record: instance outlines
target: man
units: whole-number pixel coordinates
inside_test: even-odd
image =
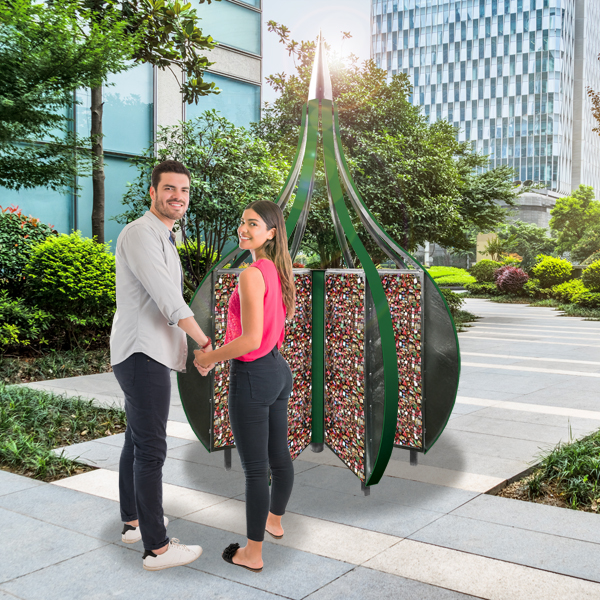
[[[163,513],[162,500],[162,469],[167,453],[166,433],[171,391],[170,370],[185,371],[187,351],[186,333],[206,352],[212,351],[211,340],[201,331],[183,297],[183,273],[172,230],[175,222],[183,217],[189,205],[190,175],[185,166],[176,161],[164,161],[153,169],[150,193],[152,202],[150,210],[124,228],[118,238],[116,252],[116,293],[117,307],[111,334],[111,362],[114,373],[125,395],[125,407],[128,423],[119,468],[119,486],[121,515],[124,525],[122,540],[129,544],[142,539],[144,545],[143,568],[152,571],[187,564],[195,560],[203,553],[201,546],[185,546],[175,539],[170,541],[166,533],[167,520]]]

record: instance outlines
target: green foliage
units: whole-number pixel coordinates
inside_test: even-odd
[[[587,291],[583,282],[581,279],[574,279],[552,287],[552,297],[566,303],[571,303],[576,295],[580,294]]]
[[[21,386],[5,386],[0,383],[0,466],[45,481],[51,481],[81,472],[83,466],[61,455],[55,454],[52,449],[58,447],[101,437],[123,430],[125,426],[125,412],[118,408],[96,408],[90,400],[58,396]]]
[[[482,282],[480,283],[471,283],[464,286],[469,293],[474,296],[493,296],[500,295],[502,292],[499,291],[495,283],[487,282]]]
[[[573,250],[584,236],[585,231],[600,224],[600,202],[594,200],[594,192],[592,187],[581,185],[571,196],[558,199],[555,206],[551,211],[550,228],[557,232],[557,251],[561,253]]]
[[[471,267],[470,272],[472,276],[476,279],[477,283],[492,283],[495,281],[494,276],[495,271],[502,265],[499,262],[487,259],[479,261]]]
[[[451,290],[441,288],[441,292],[444,297],[453,316],[454,316],[459,312],[462,307],[464,303],[464,299],[462,295],[451,291]]]
[[[238,127],[213,111],[206,111],[202,116],[172,127],[159,128],[156,145],[150,145],[142,157],[131,161],[138,167],[139,175],[124,197],[123,202],[127,207],[126,212],[116,218],[121,223],[129,222],[141,216],[150,206],[149,188],[151,171],[155,164],[168,159],[175,159],[186,165],[191,174],[190,202],[186,217],[185,253],[189,257],[193,272],[186,272],[185,283],[189,290],[194,290],[222,253],[226,243],[237,238],[236,231],[244,207],[251,201],[262,199],[274,200],[284,183],[289,167],[287,162],[269,151],[268,145],[242,127]],[[204,239],[204,244],[196,245],[195,240]],[[189,269],[188,261],[183,264]]]
[[[600,221],[599,223],[587,229],[580,240],[576,243],[571,252],[571,258],[575,264],[582,264],[587,258],[596,253],[600,253]]]
[[[535,278],[530,278],[527,282],[523,287],[523,291],[526,295],[536,299],[542,299],[549,298],[552,294],[552,288],[542,286],[540,280]]]
[[[69,116],[73,103],[73,92],[79,88],[100,85],[108,72],[118,72],[127,66],[137,35],[126,32],[126,24],[119,19],[101,23],[93,18],[92,2],[82,2],[75,0],[55,0],[47,3],[34,0],[13,0],[0,3],[0,145],[0,185],[11,189],[30,188],[38,186],[60,189],[73,184],[74,175],[88,173],[89,163],[84,160],[88,153],[77,150],[90,142],[69,133]]]
[[[87,343],[92,340],[82,336],[90,331],[95,332],[105,330],[110,327],[116,306],[115,283],[115,258],[110,252],[109,245],[100,244],[90,239],[82,238],[78,231],[70,235],[51,236],[33,248],[30,260],[25,270],[26,280],[26,299],[57,317],[68,333],[71,346]]]
[[[532,479],[530,485],[530,492],[533,497],[539,496],[547,485],[554,485],[559,495],[564,498],[569,507],[576,509],[584,507],[590,509],[598,510],[598,499],[600,495],[600,432],[596,432],[579,440],[566,444],[560,444],[552,451],[541,459],[540,468]]]
[[[446,121],[428,122],[421,109],[410,102],[411,85],[407,76],[399,73],[388,82],[386,72],[377,68],[372,60],[359,65],[356,56],[345,60],[330,53],[329,58],[333,97],[338,107],[343,148],[353,178],[368,208],[389,234],[409,251],[428,241],[458,250],[471,250],[472,245],[467,234],[472,227],[485,232],[504,220],[504,213],[496,201],[514,204],[513,170],[505,166],[478,174],[478,167],[488,166],[488,158],[472,153],[471,144],[458,142],[454,126]],[[289,38],[289,29],[270,20],[267,28],[277,34],[289,53],[294,57],[296,72],[292,75],[279,74],[268,77],[267,82],[281,95],[265,108],[258,129],[260,135],[271,147],[291,159],[295,154],[303,104],[307,100],[315,46],[314,42],[297,43]],[[315,191],[303,249],[308,255],[318,251],[323,266],[340,264],[340,255],[330,218],[322,162],[320,157],[316,171]],[[355,225],[375,262],[383,262],[385,257],[356,219]]]
[[[590,265],[599,260],[600,260],[600,250],[596,252],[587,258],[581,263],[584,265]]]
[[[542,288],[550,288],[565,282],[571,278],[573,269],[571,263],[566,260],[549,256],[543,256],[539,255],[537,263],[533,267],[532,272],[535,278],[539,280]]]
[[[582,274],[582,280],[586,288],[594,292],[600,292],[600,260],[598,260],[585,269]]]
[[[504,266],[509,266],[520,267],[521,265],[521,260],[513,256],[507,256],[503,258],[501,265]]]
[[[52,315],[40,309],[27,306],[22,299],[13,299],[9,297],[7,290],[0,290],[0,353],[10,349],[35,344],[47,344],[44,334],[49,328],[53,319]]]
[[[59,350],[53,349],[45,350],[43,354],[36,353],[34,360],[24,356],[22,351],[16,356],[3,355],[0,359],[0,381],[9,384],[18,384],[30,382],[81,376],[100,373],[110,372],[110,352],[108,347],[94,350],[86,349]]]
[[[582,307],[591,309],[600,308],[600,292],[584,291],[573,296],[572,302]]]
[[[23,272],[28,260],[33,246],[37,243],[46,239],[49,235],[58,233],[51,226],[41,223],[39,219],[24,215],[18,207],[8,207],[3,209],[0,205],[0,288],[6,288],[15,297],[22,292],[24,279]]]
[[[503,248],[506,253],[514,253],[522,257],[520,266],[523,270],[528,271],[533,267],[539,254],[550,255],[554,253],[556,249],[556,240],[549,237],[547,229],[533,224],[520,221],[517,221],[501,226],[498,231],[498,238],[501,242]]]

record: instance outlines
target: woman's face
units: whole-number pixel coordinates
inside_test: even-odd
[[[276,232],[275,228],[268,230],[267,226],[261,217],[256,212],[251,209],[244,210],[238,229],[239,247],[245,250],[255,250],[263,246],[266,241],[274,238]]]

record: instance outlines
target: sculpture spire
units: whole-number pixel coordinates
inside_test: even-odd
[[[325,49],[321,31],[320,30],[315,51],[315,57],[309,90],[308,101],[315,99],[322,100],[333,100],[331,80],[325,56]]]

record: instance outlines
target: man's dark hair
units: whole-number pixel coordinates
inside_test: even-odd
[[[153,168],[151,179],[151,185],[156,190],[159,184],[162,173],[175,173],[187,175],[188,178],[191,182],[191,176],[189,170],[180,162],[173,160],[165,160]]]

